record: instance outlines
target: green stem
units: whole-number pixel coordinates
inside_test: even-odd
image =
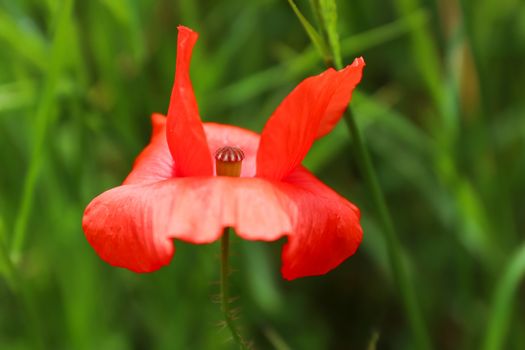
[[[229,237],[230,229],[225,227],[221,240],[221,271],[220,284],[221,292],[220,298],[222,311],[224,314],[225,322],[231,333],[234,341],[240,349],[249,349],[235,326],[231,308],[230,307],[230,300],[228,284],[228,277],[230,273],[229,262]]]
[[[392,267],[394,278],[397,283],[409,321],[411,327],[413,331],[418,349],[425,350],[431,348],[431,343],[425,325],[421,310],[418,303],[415,290],[407,268],[404,263],[404,254],[403,249],[396,233],[395,228],[374,168],[370,158],[368,150],[362,138],[361,134],[354,117],[349,108],[345,114],[345,120],[350,131],[361,170],[371,194],[373,203],[377,210],[380,218],[382,229],[386,242],[389,260]],[[339,38],[336,31],[337,13],[335,0],[323,6],[314,7],[314,10],[326,11],[328,15],[318,14],[324,31],[334,38]],[[333,43],[336,45],[328,45],[334,58],[336,70],[342,68],[342,58],[340,50],[334,50],[334,47],[339,47],[338,43]]]
[[[392,267],[394,278],[397,283],[410,324],[415,336],[416,343],[418,349],[431,349],[430,339],[426,330],[421,310],[418,304],[414,287],[403,259],[404,255],[402,246],[397,236],[382,190],[380,186],[367,149],[364,143],[360,131],[349,108],[345,114],[345,120],[350,131],[360,167],[372,197],[372,201],[378,212],[383,232],[386,242],[390,264]]]
[[[504,344],[505,336],[509,329],[509,325],[512,312],[512,305],[514,297],[521,281],[525,275],[525,243],[521,246],[509,262],[501,279],[496,285],[496,289],[493,302],[491,316],[488,322],[487,331],[484,341],[484,345],[483,349],[488,350],[495,350],[505,348]]]

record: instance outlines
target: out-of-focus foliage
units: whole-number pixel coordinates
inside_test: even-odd
[[[213,302],[218,291],[218,245],[197,246],[176,242],[177,252],[171,265],[153,274],[139,275],[104,264],[87,243],[81,229],[82,211],[95,195],[121,183],[150,134],[149,114],[166,111],[175,67],[176,26],[183,23],[201,33],[192,64],[192,76],[203,119],[233,124],[259,131],[275,106],[301,79],[324,70],[324,64],[286,0],[156,0],[47,0],[0,0],[0,349],[229,349],[228,332],[221,327],[220,307]],[[493,349],[499,344],[510,349],[525,349],[525,291],[521,282],[524,273],[525,191],[525,2],[516,0],[351,0],[338,0],[337,19],[344,63],[350,63],[356,55],[366,57],[365,77],[352,101],[353,111],[365,135],[401,239],[435,349]],[[414,342],[391,273],[378,223],[353,155],[348,131],[343,123],[314,146],[305,164],[327,183],[361,207],[365,238],[357,254],[328,275],[286,282],[279,275],[281,241],[272,244],[234,240],[233,281],[243,333],[262,350],[284,342],[291,349],[364,349],[377,343],[378,349],[408,349]],[[294,1],[312,24],[317,22],[308,0]]]

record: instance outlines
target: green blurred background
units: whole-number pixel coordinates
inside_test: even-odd
[[[173,78],[178,23],[186,25],[201,33],[192,64],[192,78],[204,120],[236,124],[259,132],[276,105],[300,80],[325,69],[322,61],[286,0],[154,0],[0,0],[0,328],[0,349],[231,349],[228,332],[220,325],[218,245],[192,245],[176,242],[177,252],[170,266],[144,276],[110,266],[100,260],[84,238],[80,223],[85,206],[96,195],[121,183],[149,137],[151,112],[166,112]],[[426,326],[435,349],[525,349],[525,243],[525,1],[514,0],[338,0],[338,27],[345,64],[362,54],[368,64],[351,107],[367,143],[396,226]],[[286,282],[280,276],[280,241],[272,244],[233,240],[233,287],[242,333],[260,349],[417,349],[388,259],[383,233],[355,157],[349,131],[342,121],[333,132],[315,145],[304,163],[319,177],[361,208],[365,239],[357,254],[327,275]],[[308,0],[297,0],[298,7],[312,23],[316,21]]]

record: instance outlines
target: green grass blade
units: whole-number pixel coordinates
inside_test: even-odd
[[[380,218],[382,229],[388,250],[389,260],[395,280],[398,286],[411,328],[414,334],[416,344],[418,349],[431,349],[430,339],[428,334],[415,289],[412,276],[410,275],[406,260],[406,254],[396,232],[394,224],[369,153],[367,147],[364,142],[360,131],[349,109],[345,115],[345,119],[352,137],[353,146],[355,147],[359,165],[367,182],[372,199]]]
[[[14,276],[14,271],[13,266],[8,253],[7,244],[7,238],[5,232],[5,227],[3,218],[0,215],[0,272],[4,277],[9,287],[14,291],[17,289]]]
[[[322,23],[324,23],[323,30],[327,39],[328,44],[332,53],[335,68],[340,69],[343,67],[339,36],[337,28],[337,8],[335,0],[313,0],[317,4],[313,6],[314,11],[318,11],[319,12],[317,16],[321,19]]]
[[[301,12],[293,0],[287,0],[296,15],[313,44],[323,59],[327,62],[331,62],[333,59],[326,44],[323,39]]]
[[[46,66],[46,60],[42,59],[47,53],[46,42],[35,32],[22,27],[4,11],[0,8],[0,41],[2,41],[12,50],[17,53],[19,57],[40,69],[40,70],[44,70]]]
[[[415,339],[414,341],[418,349],[431,349],[431,343],[412,277],[410,273],[407,263],[406,253],[397,232],[381,186],[378,179],[377,173],[373,164],[367,147],[352,111],[349,108],[344,115],[345,120],[350,132],[353,146],[357,157],[357,162],[364,177],[375,208],[380,220],[384,237],[387,247],[389,259],[394,277],[402,299],[409,323]],[[323,25],[326,31],[329,25],[323,17]],[[336,55],[333,51],[331,55]]]
[[[379,46],[406,34],[410,34],[411,31],[415,30],[419,30],[427,24],[429,20],[429,15],[427,11],[423,10],[419,10],[413,12],[406,16],[386,24],[351,36],[341,40],[341,52],[343,57],[348,56],[353,53],[355,53]]]
[[[217,106],[230,105],[235,105],[260,95],[272,89],[282,85],[291,80],[303,76],[307,72],[317,66],[318,60],[316,53],[313,49],[308,49],[303,52],[277,66],[262,71],[254,74],[221,89],[214,95],[208,96],[209,103]],[[413,28],[414,22],[420,27],[426,24],[429,17],[427,12],[423,11],[418,11],[404,18],[399,19],[378,27],[357,34],[342,40],[341,47],[343,57],[360,54],[367,50],[381,45],[408,33]]]
[[[14,231],[11,246],[11,254],[16,261],[19,257],[24,243],[29,219],[34,199],[36,185],[45,147],[46,135],[53,117],[54,109],[54,99],[61,69],[64,61],[67,56],[67,36],[71,18],[72,0],[64,0],[63,4],[58,13],[57,25],[51,50],[51,57],[47,60],[48,66],[41,97],[36,108],[35,117],[35,130],[34,141],[30,159],[29,168],[25,177],[22,193],[21,202],[15,221]]]
[[[514,298],[517,292],[520,282],[525,278],[525,244],[522,245],[511,259],[506,267],[501,279],[496,285],[496,289],[493,302],[491,315],[489,319],[483,349],[486,350],[497,350],[505,348],[505,337],[508,332],[510,320],[512,314]]]
[[[142,62],[145,50],[143,43],[141,28],[138,21],[134,4],[128,0],[100,0],[103,5],[107,8],[114,17],[125,30],[127,35],[125,39],[129,42],[133,52],[133,57],[136,62]]]
[[[0,85],[0,113],[16,109],[30,105],[32,103],[35,93],[34,85],[32,81],[26,81],[20,80],[18,81]]]
[[[412,49],[414,63],[418,70],[436,106],[440,108],[442,103],[443,93],[442,88],[443,84],[438,51],[435,43],[436,41],[432,36],[428,28],[420,28],[416,22],[411,23],[413,30],[410,31],[410,38]],[[395,0],[394,4],[398,13],[403,17],[409,15],[421,7],[418,0]]]

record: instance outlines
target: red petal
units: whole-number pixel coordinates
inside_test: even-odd
[[[169,263],[174,251],[171,240],[175,238],[195,243],[209,243],[219,238],[224,227],[232,226],[243,239],[272,241],[288,234],[289,239],[283,250],[283,276],[288,279],[326,273],[355,252],[362,236],[357,208],[330,189],[301,167],[297,168],[282,182],[253,178],[202,177],[194,178],[172,178],[173,161],[164,136],[166,118],[157,114],[152,116],[154,129],[151,142],[139,156],[124,185],[108,191],[94,199],[87,208],[83,220],[83,227],[88,240],[103,259],[113,265],[127,268],[137,272],[151,272]],[[242,147],[246,157],[242,176],[252,176],[255,172],[255,156],[259,139],[257,134],[237,127],[215,124],[205,124],[204,128],[210,141],[210,151],[226,144]]]
[[[289,197],[293,199],[297,210],[294,222],[293,234],[289,235],[288,241],[284,247],[282,257],[283,262],[282,273],[284,278],[290,280],[300,277],[325,274],[349,257],[354,254],[362,240],[362,229],[359,222],[360,213],[357,207],[339,195],[316,178],[304,168],[299,167],[285,179],[286,187],[282,189],[287,192]]]
[[[322,120],[318,131],[317,138],[319,138],[329,133],[339,121],[351,100],[353,90],[360,81],[362,76],[362,71],[365,65],[364,59],[361,57],[354,59],[353,63],[344,69],[348,70],[346,77],[345,75],[340,76],[344,85],[338,89],[330,101],[329,105]]]
[[[174,162],[169,150],[165,135],[166,129],[166,117],[155,113],[152,117],[153,131],[150,143],[140,154],[135,161],[132,171],[125,180],[123,184],[143,184],[161,181],[174,177]],[[245,158],[243,162],[241,176],[244,177],[254,177],[255,173],[255,162],[257,150],[259,143],[259,135],[251,131],[234,126],[212,123],[204,123],[203,126],[208,140],[209,152],[213,155],[216,150],[223,146],[229,145],[241,148],[245,154]]]
[[[169,150],[166,138],[166,117],[160,114],[153,114],[152,117],[153,130],[150,143],[140,154],[135,161],[132,171],[125,180],[123,184],[143,184],[161,181],[169,178],[174,177],[174,162]]]
[[[219,238],[225,226],[233,226],[241,237],[249,239],[276,240],[287,232],[291,232],[291,222],[288,212],[289,202],[287,197],[275,189],[272,183],[262,179],[250,178],[205,177],[176,178],[146,185],[124,185],[110,190],[95,198],[86,209],[83,220],[83,228],[88,240],[103,260],[113,265],[127,268],[136,272],[151,272],[170,262],[174,250],[171,239],[175,238],[198,244],[213,242]]]
[[[363,58],[357,58],[354,63],[339,71],[329,69],[319,75],[308,78],[299,84],[283,101],[269,119],[261,135],[259,151],[257,157],[257,176],[278,180],[283,178],[299,165],[307,153],[315,139],[329,132],[336,124],[350,101],[352,92],[361,79],[364,62]]]
[[[177,57],[175,79],[168,112],[167,131],[167,137],[169,148],[175,163],[175,174],[180,177],[189,176],[206,176],[213,174],[212,158],[209,152],[207,142],[201,121],[189,74],[190,64],[193,47],[198,38],[198,34],[183,26],[179,26]]]
[[[113,265],[127,268],[137,272],[151,272],[169,263],[173,253],[172,238],[199,244],[213,242],[219,238],[224,227],[234,227],[238,235],[245,239],[252,240],[274,241],[287,234],[289,239],[283,250],[283,276],[287,279],[326,273],[355,252],[361,240],[362,232],[359,223],[359,211],[355,206],[338,195],[302,168],[297,168],[283,183],[256,178],[207,177],[185,178],[175,178],[155,183],[121,186],[103,193],[91,202],[84,213],[83,228],[87,238],[102,259]]]

